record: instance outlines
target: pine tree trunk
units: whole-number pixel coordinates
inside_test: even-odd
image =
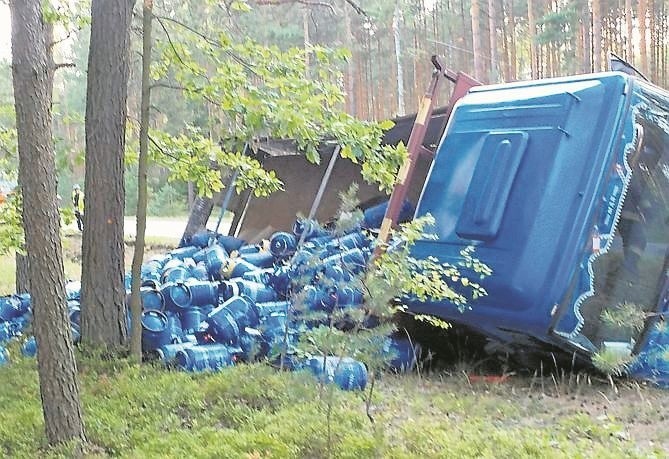
[[[129,71],[129,27],[134,0],[93,0],[91,8],[91,31],[88,64],[88,77],[85,126],[86,136],[85,182],[86,186],[82,258],[82,341],[115,352],[127,343],[127,334],[124,278],[124,253],[123,230],[124,204],[124,158],[127,86]]]
[[[534,0],[527,0],[528,18],[528,37],[530,49],[530,54],[531,74],[532,78],[539,78],[538,57],[536,39],[536,25],[534,11]]]
[[[593,68],[596,73],[602,70],[602,24],[600,0],[592,0],[592,5],[593,29],[592,33],[593,41]]]
[[[499,82],[500,68],[498,60],[497,45],[497,10],[495,5],[498,0],[488,0],[489,18],[488,24],[489,24],[490,57],[490,64],[491,68],[490,77],[490,82]]]
[[[16,274],[15,283],[16,293],[30,293],[30,277],[28,265],[28,259],[26,256],[22,255],[17,252],[15,255],[15,260],[16,266],[15,272]]]
[[[405,112],[404,76],[402,62],[402,57],[401,32],[400,28],[401,16],[400,2],[397,0],[395,7],[392,24],[396,64],[397,109],[397,116],[403,116]]]
[[[471,0],[471,9],[470,9],[472,28],[472,36],[474,67],[474,77],[480,81],[488,80],[484,76],[484,71],[482,49],[482,32],[480,22],[480,7],[479,0]]]
[[[638,14],[637,14],[639,26],[639,53],[641,65],[641,73],[648,74],[648,66],[647,43],[646,37],[647,33],[646,21],[647,15],[647,0],[639,0],[638,3]]]
[[[584,51],[583,66],[583,72],[588,73],[592,71],[592,55],[591,51],[592,47],[591,32],[591,15],[588,4],[589,3],[585,2],[582,13],[583,13],[582,23],[583,29],[583,47]]]
[[[649,69],[651,81],[657,81],[658,79],[657,65],[658,59],[657,53],[658,47],[657,36],[655,3],[654,0],[648,0],[648,8],[650,12],[649,17],[649,21],[650,41],[649,45],[650,49],[650,62]]]
[[[136,236],[132,264],[132,278],[130,304],[131,318],[131,323],[136,324],[141,323],[142,306],[140,293],[141,281],[141,268],[144,256],[147,209],[147,180],[148,158],[148,135],[150,115],[150,106],[151,84],[150,70],[152,49],[152,38],[153,0],[144,0],[143,5],[142,40],[142,63],[141,86],[140,119],[138,172],[138,194],[136,216]],[[130,351],[132,359],[139,363],[142,359],[141,346],[142,335],[141,327],[131,327]]]
[[[54,67],[48,48],[51,44],[49,26],[44,24],[40,0],[24,0],[10,3],[12,18],[13,83],[17,125],[19,160],[19,179],[23,194],[23,221],[29,273],[32,285],[40,287],[32,290],[33,330],[38,346],[37,358],[40,390],[47,439],[51,445],[68,441],[85,441],[77,375],[71,332],[67,312],[60,230],[60,218],[57,206],[55,155],[52,138],[51,99]]]
[[[351,53],[351,57],[346,66],[346,102],[347,112],[353,116],[356,116],[358,112],[357,108],[355,88],[355,75],[356,71],[355,64],[355,52],[353,48],[353,38],[350,9],[348,5],[344,5],[344,14],[345,26],[344,35],[345,33],[344,42],[346,47]]]
[[[514,0],[509,0],[509,13],[511,29],[510,38],[510,77],[512,81],[518,80],[517,63],[516,36],[515,38],[516,31],[514,5]]]

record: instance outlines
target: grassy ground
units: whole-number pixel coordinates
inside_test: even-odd
[[[234,366],[217,374],[191,374],[172,372],[148,364],[137,368],[121,362],[79,357],[89,457],[208,457],[225,458],[306,457],[396,458],[413,457],[487,457],[491,458],[554,457],[666,457],[669,445],[665,392],[628,383],[615,389],[603,382],[572,378],[561,382],[512,377],[498,384],[472,382],[462,374],[436,373],[428,375],[386,375],[377,383],[370,412],[375,422],[368,420],[362,393],[322,390],[311,376],[298,373],[280,373],[263,364]],[[34,360],[19,359],[0,371],[0,455],[7,457],[69,457],[73,452],[67,447],[46,449]],[[327,399],[333,400],[329,432],[327,419]]]

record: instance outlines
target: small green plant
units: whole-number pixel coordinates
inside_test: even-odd
[[[630,366],[634,361],[634,357],[630,354],[604,346],[592,356],[592,363],[596,369],[609,376],[614,376],[616,377],[625,375]]]
[[[315,247],[300,251],[292,261],[300,266],[301,275],[293,279],[292,310],[288,310],[292,322],[299,332],[300,339],[291,347],[288,326],[286,326],[282,351],[282,364],[287,352],[296,354],[298,358],[317,356],[325,360],[336,358],[335,374],[343,357],[351,357],[364,363],[367,368],[369,381],[366,403],[368,418],[374,421],[370,410],[377,376],[395,356],[388,349],[387,344],[392,333],[396,331],[395,318],[398,312],[407,310],[404,300],[408,298],[447,302],[462,310],[469,307],[469,301],[487,294],[482,286],[469,278],[470,274],[481,280],[492,272],[488,267],[473,256],[473,248],[465,248],[461,253],[462,259],[458,265],[440,262],[436,258],[418,259],[412,257],[411,250],[416,240],[435,237],[426,230],[435,220],[429,215],[406,223],[393,233],[391,246],[384,247],[380,255],[362,267],[358,261],[347,260],[342,248],[339,274],[333,275],[319,269],[323,254]],[[330,226],[336,247],[339,240],[359,228],[363,214],[357,207],[356,188],[352,187],[341,196],[342,203],[335,222]],[[321,399],[325,408],[328,430],[328,444],[332,444],[332,385],[325,387],[321,378]],[[305,292],[314,286],[330,295],[320,304],[325,305],[328,299],[335,302],[327,307],[314,307],[313,300]],[[359,292],[358,302],[340,304],[341,292]],[[438,326],[447,327],[446,323],[434,317],[419,315],[419,319],[428,321]],[[310,256],[297,261],[312,249]],[[364,234],[371,242],[374,234]]]
[[[616,307],[611,309],[607,308],[601,314],[601,319],[604,324],[621,331],[626,331],[630,333],[637,333],[642,330],[646,319],[646,314],[640,306],[634,303],[627,302],[623,302]]]

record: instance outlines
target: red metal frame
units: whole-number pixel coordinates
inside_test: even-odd
[[[434,108],[434,99],[443,76],[456,84],[452,92],[445,117],[446,122],[450,117],[454,104],[468,92],[470,88],[482,84],[468,75],[461,72],[456,73],[448,69],[444,69],[436,55],[431,60],[434,67],[431,81],[421,102],[407,145],[408,156],[403,165],[398,172],[397,179],[381,226],[374,257],[378,256],[382,251],[389,237],[391,228],[396,225],[402,205],[408,191],[415,167],[416,161],[421,154],[432,154],[434,153],[423,146],[426,130]]]

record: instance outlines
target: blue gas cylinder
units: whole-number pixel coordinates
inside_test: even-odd
[[[388,200],[382,203],[364,210],[363,215],[363,221],[362,226],[365,228],[380,228],[388,206]],[[410,201],[405,199],[402,204],[398,218],[398,222],[402,223],[410,220],[413,216],[414,212],[414,208]]]
[[[186,342],[180,343],[169,344],[162,346],[156,350],[159,359],[163,361],[164,364],[168,365],[174,361],[177,353],[178,352],[188,348],[192,347],[196,344],[187,340]]]
[[[266,356],[269,352],[269,345],[259,330],[247,327],[240,335],[239,345],[242,350],[240,357],[245,362],[252,362]]]
[[[270,345],[278,344],[283,342],[287,333],[289,339],[295,335],[295,331],[289,327],[287,329],[287,322],[285,314],[276,313],[266,317],[259,327],[263,337]]]
[[[36,355],[37,351],[37,346],[36,341],[34,336],[31,336],[24,342],[21,348],[21,351],[24,356],[29,357],[33,357]]]
[[[75,300],[70,300],[72,301],[68,301],[68,317],[70,322],[75,325],[80,326],[80,317],[81,313],[80,306],[79,302]]]
[[[165,307],[165,300],[162,293],[155,288],[149,287],[141,287],[140,292],[142,307],[145,310],[157,310],[162,311]]]
[[[213,282],[205,281],[190,280],[184,284],[190,295],[190,305],[199,306],[216,303],[218,302],[218,284]]]
[[[307,241],[314,238],[328,235],[327,230],[323,229],[316,221],[307,219],[297,219],[293,226],[293,232],[298,240],[301,239]]]
[[[204,317],[199,307],[190,307],[192,308],[185,309],[179,312],[179,316],[181,320],[181,326],[185,334],[193,333],[198,330],[201,323]]]
[[[356,248],[330,256],[322,260],[322,267],[330,266],[343,265],[344,269],[354,273],[359,272],[366,267],[367,257],[365,253],[360,249]]]
[[[198,247],[202,248],[207,247],[214,238],[215,234],[213,231],[205,230],[197,232],[190,237],[188,241],[186,241],[189,245]]]
[[[187,258],[192,258],[195,253],[200,250],[200,247],[190,245],[192,246],[187,246],[175,249],[169,252],[170,256],[174,259],[178,259],[183,260]]]
[[[240,254],[240,258],[241,258],[259,268],[267,268],[272,267],[275,261],[275,257],[271,252],[262,250],[255,253]]]
[[[197,280],[206,281],[210,281],[210,276],[207,268],[205,263],[201,262],[196,265],[191,271],[192,277]]]
[[[353,278],[353,273],[344,266],[338,265],[326,265],[323,274],[329,279],[335,282],[350,282]]]
[[[291,272],[289,266],[281,266],[273,271],[268,277],[269,283],[278,295],[284,296],[288,295],[291,288],[292,279],[291,278]]]
[[[126,272],[124,276],[124,288],[126,291],[130,291],[132,286],[132,276],[130,272]]]
[[[176,343],[185,341],[185,334],[182,328],[181,320],[178,315],[173,312],[169,311],[166,313],[168,320],[167,326],[170,336],[170,343]]]
[[[227,253],[231,253],[234,251],[238,250],[245,244],[244,240],[232,236],[224,235],[218,235],[216,239],[218,244],[225,249]]]
[[[267,285],[269,285],[274,272],[274,268],[262,269],[257,269],[256,269],[245,272],[242,276],[243,279],[256,282]]]
[[[363,293],[359,290],[349,286],[342,286],[344,287],[334,289],[335,301],[336,306],[341,308],[350,307],[354,307],[362,305],[363,301]]]
[[[171,331],[169,327],[167,316],[162,312],[155,310],[148,310],[142,312],[141,322],[142,326],[142,350],[147,351],[154,350],[171,342]]]
[[[21,308],[24,313],[24,314],[30,310],[31,303],[31,299],[30,294],[26,293],[21,293],[16,295],[16,297],[20,300],[21,304]]]
[[[9,322],[0,322],[0,344],[9,340],[14,336],[13,331],[11,327]]]
[[[295,235],[287,232],[275,232],[270,239],[270,251],[276,258],[283,259],[290,257],[295,253],[297,246],[297,241]]]
[[[343,390],[362,390],[366,387],[367,381],[367,371],[366,367],[363,363],[348,357],[339,358],[339,357],[328,356],[327,358],[323,357],[313,357],[308,360],[308,366],[313,373],[320,380],[327,383],[334,383]]]
[[[17,296],[6,296],[0,298],[0,320],[5,321],[9,321],[17,318],[21,316],[26,312],[27,312],[27,308],[24,308],[20,300]]]
[[[75,324],[70,324],[71,333],[72,341],[75,344],[79,344],[81,340],[81,334],[79,325]]]
[[[223,286],[224,296],[226,300],[234,296],[244,296],[253,301],[254,302],[262,302],[273,301],[277,299],[277,293],[272,287],[265,284],[260,283],[237,278],[229,281],[224,281]]]
[[[235,258],[228,258],[222,266],[220,273],[223,278],[227,279],[231,279],[237,277],[241,277],[247,272],[254,271],[258,270],[258,267],[247,261],[241,258],[237,257]]]
[[[313,285],[307,285],[298,293],[295,299],[295,308],[297,309],[310,310],[315,311],[323,309],[323,305],[329,304],[333,303],[328,292],[321,288]],[[331,311],[332,306],[328,307]]]
[[[258,323],[259,319],[255,305],[251,300],[245,297],[236,296],[223,303],[222,306],[232,315],[240,330],[242,330],[246,327],[255,327]]]
[[[69,281],[65,284],[66,296],[66,300],[72,300],[74,299],[79,300],[81,291],[81,283],[78,281]]]
[[[181,265],[170,268],[164,271],[161,278],[163,283],[169,283],[184,282],[191,277],[191,273],[189,268],[185,265]]]
[[[166,310],[178,312],[179,311],[191,307],[191,293],[183,282],[174,283],[173,281],[162,285],[161,292],[164,298]]]
[[[206,264],[209,275],[216,279],[220,279],[221,275],[221,271],[226,262],[229,258],[228,254],[222,247],[218,245],[214,245],[206,249],[205,264]]]
[[[263,320],[273,315],[277,314],[284,315],[291,310],[291,301],[274,301],[272,302],[255,303],[255,308],[260,319]]]
[[[230,344],[238,342],[240,330],[235,318],[226,306],[226,302],[213,310],[208,316],[206,320],[209,334],[214,337],[217,342]]]
[[[372,241],[366,235],[359,231],[358,231],[343,235],[345,236],[335,238],[325,246],[329,253],[333,253],[339,251],[349,250],[357,248],[362,248],[369,247]]]
[[[180,350],[176,353],[175,360],[177,366],[181,369],[194,372],[209,371],[217,371],[223,368],[234,364],[235,355],[228,346],[220,344],[213,344],[209,345],[202,345],[190,347]]]

